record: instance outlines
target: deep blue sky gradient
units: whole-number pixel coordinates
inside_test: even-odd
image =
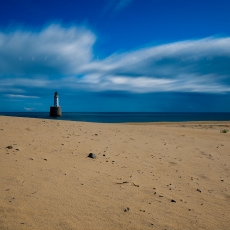
[[[79,1],[65,0],[54,1],[34,0],[9,0],[1,2],[0,15],[0,27],[4,29],[13,26],[17,27],[18,25],[28,27],[36,30],[51,22],[59,22],[67,25],[78,24],[83,24],[88,26],[99,35],[99,43],[107,55],[120,50],[127,50],[134,49],[151,44],[159,44],[168,42],[207,37],[221,34],[226,35],[230,35],[230,25],[229,27],[230,16],[229,12],[230,4],[228,0],[213,1],[203,0],[143,0],[134,0],[127,6],[115,13],[111,9],[106,10],[106,3],[112,0],[84,0]]]
[[[23,34],[29,31],[34,34],[39,33],[51,25],[55,24],[64,29],[75,27],[82,27],[96,37],[91,48],[92,56],[91,64],[96,61],[97,67],[87,67],[88,69],[80,72],[82,64],[76,63],[79,67],[68,73],[54,64],[47,66],[40,63],[36,66],[31,61],[27,63],[17,61],[17,63],[13,64],[19,55],[27,57],[17,46],[9,45],[9,47],[0,41],[0,80],[2,84],[0,91],[1,111],[48,111],[53,101],[53,92],[58,90],[60,97],[60,103],[64,111],[96,111],[173,112],[183,111],[188,112],[230,112],[230,77],[229,73],[230,61],[229,53],[223,53],[225,42],[221,42],[222,51],[220,52],[218,42],[216,50],[206,51],[199,63],[190,64],[178,60],[166,51],[158,57],[168,57],[153,63],[137,63],[129,66],[121,64],[113,70],[101,73],[112,63],[106,63],[105,59],[112,55],[126,55],[161,45],[174,44],[185,41],[199,41],[203,39],[228,38],[230,34],[230,16],[229,12],[230,6],[230,1],[226,0],[213,1],[203,0],[130,0],[122,7],[119,0],[79,0],[75,1],[65,0],[54,1],[34,0],[9,0],[1,2],[0,13],[0,33],[6,35],[8,40],[15,36],[14,32],[20,30]],[[92,81],[89,86],[85,85],[74,88],[68,85],[49,88],[48,84],[44,86],[33,86],[28,80],[28,85],[22,84],[16,79],[48,79],[57,83],[68,77],[84,78],[88,73],[93,74],[95,70],[100,77],[101,81],[95,85],[95,90],[105,83],[103,79],[112,76],[124,76],[132,79],[136,77],[164,79],[177,79],[185,78],[187,83],[191,85],[192,89],[186,87],[178,89],[156,90],[146,89],[141,84],[133,89],[133,85],[128,83],[120,88],[116,86],[105,87],[95,91]],[[190,55],[188,50],[197,51],[189,47],[185,55],[183,50],[177,51],[192,60],[194,53]],[[212,56],[217,54],[212,62],[207,62],[205,58],[211,52]],[[172,71],[176,67],[175,71],[181,71],[180,75],[170,78],[176,73]],[[22,42],[24,36],[19,36],[18,44]],[[224,91],[215,88],[215,84],[224,89]],[[212,79],[203,82],[202,77]],[[10,69],[3,67],[9,62]],[[163,73],[170,66],[170,72]],[[228,41],[226,41],[226,51],[228,48]],[[201,80],[197,81],[196,73]],[[46,43],[38,44],[44,47]],[[29,51],[25,46],[25,53]],[[11,86],[7,82],[14,82]],[[30,56],[37,55],[31,52]],[[16,74],[20,69],[20,75]],[[199,44],[194,47],[200,48]],[[194,78],[196,82],[193,87]]]

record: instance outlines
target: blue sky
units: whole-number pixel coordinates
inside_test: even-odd
[[[230,2],[226,0],[213,1],[199,0],[98,0],[66,1],[9,0],[1,3],[0,16],[0,111],[49,111],[49,106],[53,104],[53,95],[55,91],[59,91],[60,103],[64,111],[98,111],[172,112],[230,112],[230,16],[229,12]]]

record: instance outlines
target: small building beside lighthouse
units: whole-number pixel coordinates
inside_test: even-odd
[[[54,94],[54,106],[50,106],[50,117],[58,117],[62,116],[62,111],[60,106],[59,105],[59,98],[57,90]]]

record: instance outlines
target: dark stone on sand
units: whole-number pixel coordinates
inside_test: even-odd
[[[5,148],[11,149],[14,148],[10,145]]]
[[[201,193],[201,190],[199,189],[196,190]]]
[[[128,206],[125,210],[124,208],[124,212],[128,212],[130,209]]]
[[[88,157],[94,159],[96,159],[96,155],[93,153],[89,153]]]
[[[175,202],[175,203],[177,202],[173,199],[171,199],[171,202]]]

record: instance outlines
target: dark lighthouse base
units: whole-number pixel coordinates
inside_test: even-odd
[[[57,107],[51,106],[50,109],[50,117],[61,117],[62,116],[62,112],[61,107]]]

